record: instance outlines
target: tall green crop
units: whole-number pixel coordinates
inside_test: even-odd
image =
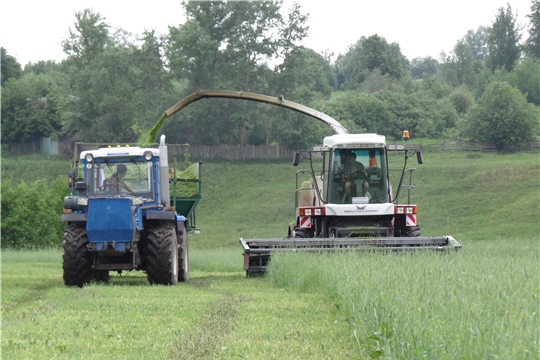
[[[462,252],[445,254],[431,252],[408,254],[356,253],[303,255],[277,253],[272,259],[268,278],[279,288],[324,292],[349,321],[351,334],[356,339],[360,355],[390,359],[490,359],[538,359],[540,327],[538,310],[540,274],[537,239],[507,239],[492,241],[481,241],[465,246]]]

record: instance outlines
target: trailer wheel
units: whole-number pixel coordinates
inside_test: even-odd
[[[189,260],[188,241],[187,230],[184,222],[181,228],[181,234],[179,235],[178,254],[178,281],[183,282],[189,282]]]
[[[82,287],[91,281],[94,274],[91,267],[91,255],[87,247],[88,243],[88,239],[85,227],[83,226],[71,224],[65,228],[63,238],[63,278],[66,286],[77,286]]]
[[[146,246],[148,264],[147,265],[147,276],[150,284],[173,285],[177,284],[178,278],[178,249],[176,232],[173,224],[160,224],[152,228],[147,229],[146,240],[147,238],[147,248]]]

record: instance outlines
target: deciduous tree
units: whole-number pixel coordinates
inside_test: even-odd
[[[432,58],[430,55],[426,57],[417,57],[411,60],[410,67],[411,74],[412,78],[417,79],[421,79],[424,74],[431,75],[436,75],[439,64],[437,60]]]
[[[22,72],[21,66],[13,56],[7,54],[7,50],[3,47],[0,48],[1,56],[1,62],[0,66],[1,74],[1,86],[3,86],[6,81],[11,78],[15,78],[16,79],[20,77]]]
[[[353,75],[355,86],[361,83],[367,74],[368,73],[377,69],[384,75],[388,74],[391,79],[400,79],[405,73],[405,65],[407,61],[401,53],[398,44],[388,44],[386,39],[375,34],[366,39],[362,44],[363,52],[356,67]]]
[[[504,150],[516,145],[524,144],[531,141],[537,135],[538,127],[538,112],[534,105],[527,102],[523,94],[517,89],[504,82],[493,82],[487,87],[486,91],[480,100],[468,111],[466,120],[463,124],[462,133],[471,139],[491,143],[495,145],[498,150]]]
[[[34,141],[42,137],[57,136],[61,129],[60,117],[57,112],[58,108],[59,89],[53,77],[45,74],[40,75],[28,74],[18,79],[12,78],[7,81],[2,88],[2,107],[1,111],[2,123],[2,140],[6,142],[15,143],[20,143]]]

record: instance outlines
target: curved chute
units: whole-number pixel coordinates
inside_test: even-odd
[[[186,97],[168,109],[150,132],[148,141],[153,142],[156,136],[157,132],[162,126],[166,118],[174,114],[184,108],[188,105],[203,98],[230,98],[250,100],[271,104],[287,108],[312,117],[325,123],[331,127],[338,134],[347,134],[348,132],[338,121],[327,115],[311,108],[291,101],[285,100],[282,96],[276,97],[247,92],[242,92],[223,90],[200,90]]]

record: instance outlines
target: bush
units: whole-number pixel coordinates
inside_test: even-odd
[[[524,95],[517,89],[505,82],[496,82],[489,84],[484,94],[477,104],[471,107],[463,124],[462,133],[470,139],[494,144],[499,151],[508,149],[510,147],[528,143],[534,139],[538,126],[538,113],[534,105],[528,103]]]
[[[61,219],[64,196],[69,195],[69,190],[66,185],[65,177],[60,177],[50,185],[45,179],[37,180],[30,185],[23,183],[14,185],[12,180],[3,180],[1,186],[1,222],[2,248],[25,249],[51,247],[60,247],[64,225]]]

